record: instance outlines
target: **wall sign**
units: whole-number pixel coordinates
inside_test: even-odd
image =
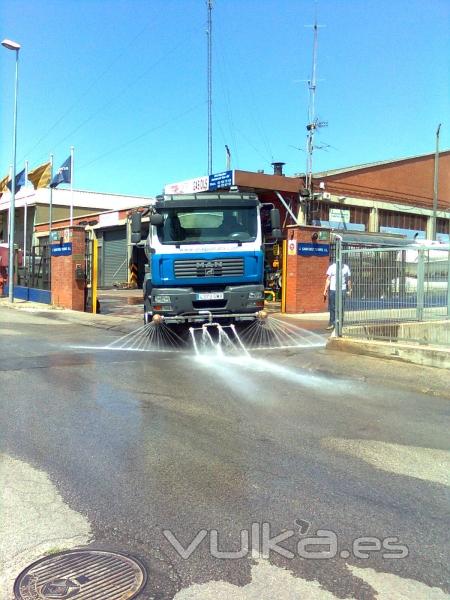
[[[54,256],[68,256],[72,255],[72,242],[68,243],[62,244],[52,244],[51,247],[51,255]]]
[[[330,252],[330,248],[329,244],[302,243],[298,243],[298,255],[303,256],[329,256]]]
[[[288,255],[296,255],[297,253],[297,242],[294,240],[289,240],[287,241],[288,251]]]
[[[213,191],[218,189],[229,188],[232,184],[232,170],[221,172],[222,173],[213,174],[209,176],[209,191]]]
[[[329,211],[329,221],[335,223],[350,223],[350,210],[346,209],[330,208]]]
[[[172,194],[187,194],[208,191],[209,187],[209,176],[204,176],[193,179],[171,184],[166,185],[164,189],[164,193],[169,195]]]

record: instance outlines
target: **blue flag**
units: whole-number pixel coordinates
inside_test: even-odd
[[[66,160],[61,166],[53,178],[50,184],[50,188],[55,188],[61,183],[71,183],[71,157],[69,156]]]
[[[21,188],[21,187],[25,185],[25,170],[24,168],[21,172],[16,175],[15,180],[15,192],[17,193]],[[8,181],[7,186],[10,191],[12,191],[12,180]]]

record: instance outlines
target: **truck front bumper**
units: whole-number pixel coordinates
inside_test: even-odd
[[[159,314],[163,316],[166,323],[204,322],[208,320],[211,314],[216,319],[225,319],[230,318],[237,321],[253,320],[264,305],[264,287],[260,285],[230,285],[219,291],[214,290],[188,287],[172,288],[151,288],[151,303],[144,303],[149,306],[151,314]],[[203,299],[202,294],[217,294],[218,298]],[[162,297],[165,302],[160,302]]]

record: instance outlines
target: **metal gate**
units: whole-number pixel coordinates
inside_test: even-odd
[[[41,243],[41,245],[32,247],[23,260],[23,265],[17,269],[17,283],[14,288],[14,297],[42,303],[51,303],[51,262],[50,247],[47,242]]]
[[[105,230],[103,236],[103,249],[102,272],[102,287],[110,287],[128,282],[127,238],[126,240],[126,227],[115,229]]]
[[[337,320],[336,329],[338,335],[349,336],[367,339],[413,342],[423,344],[450,345],[450,247],[442,244],[424,245],[420,244],[391,248],[343,248],[339,242],[336,247],[337,280],[336,289],[341,289],[343,264],[347,264],[351,270],[352,292],[350,297],[345,293],[336,295]]]

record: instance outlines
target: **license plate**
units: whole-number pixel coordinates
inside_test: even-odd
[[[199,300],[223,300],[224,298],[224,294],[222,293],[200,293],[196,295],[196,299]]]

